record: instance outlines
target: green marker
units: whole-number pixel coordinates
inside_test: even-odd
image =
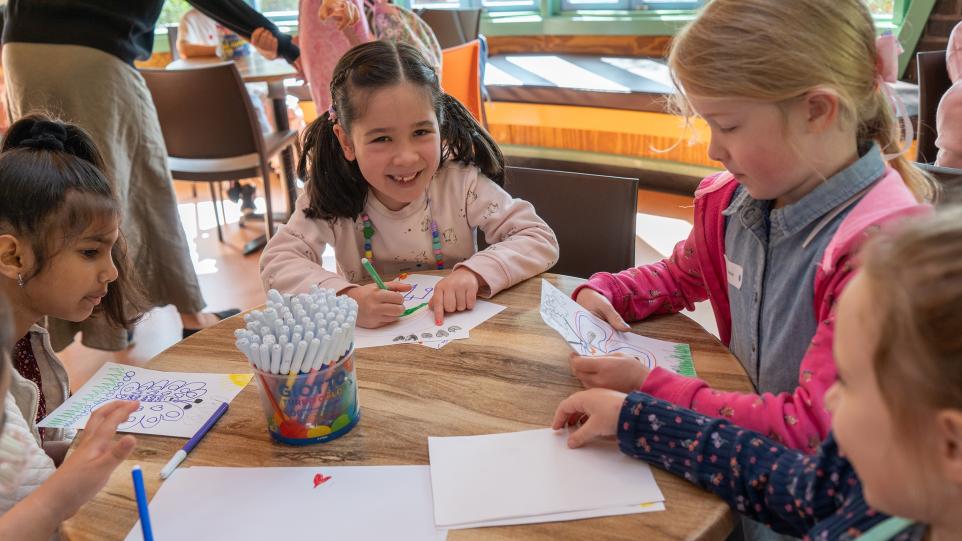
[[[370,262],[367,258],[361,258],[362,265],[380,289],[388,289]]]
[[[418,305],[407,309],[402,313],[401,317],[407,316],[413,313],[426,306],[428,306],[428,303],[422,303]]]

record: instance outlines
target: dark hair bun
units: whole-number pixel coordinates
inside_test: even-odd
[[[39,120],[31,126],[27,137],[21,140],[17,146],[30,148],[59,151],[64,151],[68,135],[65,126],[57,122],[45,120]]]

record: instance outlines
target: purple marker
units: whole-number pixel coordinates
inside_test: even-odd
[[[160,473],[160,478],[167,479],[180,463],[185,459],[187,455],[200,441],[214,425],[226,412],[229,406],[228,402],[223,402],[214,413],[185,445],[182,449],[177,451],[170,461],[163,468]]]

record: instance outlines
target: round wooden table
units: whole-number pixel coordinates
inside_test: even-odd
[[[181,466],[265,467],[269,466],[429,464],[427,436],[479,435],[542,428],[549,425],[558,402],[582,387],[568,367],[569,346],[540,319],[540,276],[499,294],[491,300],[508,308],[470,332],[469,340],[456,341],[438,350],[411,344],[358,350],[355,358],[362,415],[359,423],[349,434],[328,443],[296,448],[271,441],[254,382],[236,397],[227,413]],[[666,502],[667,511],[555,523],[450,531],[448,539],[532,539],[547,540],[570,539],[725,539],[734,526],[734,515],[723,501],[679,478],[653,468]],[[140,436],[132,457],[115,471],[104,490],[63,526],[63,537],[68,540],[123,540],[138,519],[129,471],[135,463],[142,466],[150,499],[160,487],[159,471],[186,440],[170,437]],[[690,343],[698,375],[719,389],[750,391],[750,382],[738,362],[720,342],[684,315],[657,316],[633,326],[637,332],[656,338]],[[157,356],[147,367],[162,370],[223,373],[250,372],[250,366],[234,346],[233,331],[243,325],[242,317],[234,317],[184,340]],[[545,278],[569,294],[583,279],[545,274]]]

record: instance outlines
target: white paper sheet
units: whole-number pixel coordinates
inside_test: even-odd
[[[654,502],[645,504],[563,513],[509,519],[472,523],[468,523],[448,526],[448,529],[464,529],[529,524],[553,522],[559,522],[592,518],[664,511],[665,507],[664,502]]]
[[[466,332],[501,312],[506,307],[478,299],[473,310],[462,312],[446,314],[442,326],[435,325],[433,313],[426,306],[413,314],[402,318],[396,323],[376,329],[356,328],[354,336],[356,348],[374,347],[419,342],[410,338],[417,337],[425,333],[436,335],[440,331],[451,334],[462,331]],[[402,281],[414,286],[412,290],[405,293],[405,308],[411,308],[429,300],[437,283],[443,277],[413,274]],[[448,342],[443,343],[425,346],[439,348]]]
[[[107,402],[119,399],[140,401],[140,408],[132,414],[129,419],[118,426],[118,431],[189,438],[206,422],[222,402],[230,402],[251,380],[253,374],[223,374],[166,372],[108,362],[77,392],[39,423],[39,427],[68,428],[79,429],[85,427],[91,412]]]
[[[542,279],[542,292],[540,312],[543,320],[563,337],[574,351],[582,355],[596,356],[620,353],[637,358],[650,369],[658,366],[686,376],[696,376],[689,345],[659,340],[628,332],[615,331],[610,325],[582,307],[547,281]]]
[[[412,466],[326,467],[290,468],[180,468],[163,484],[150,503],[150,515],[155,540],[192,539],[208,541],[247,541],[317,539],[397,540],[408,541],[444,541],[447,531],[435,528],[432,514],[429,466]],[[139,520],[127,536],[125,541],[143,541]],[[315,487],[314,480],[318,473],[331,478]]]
[[[664,498],[647,464],[622,454],[613,442],[598,442],[579,449],[568,449],[566,432],[542,429],[512,433],[457,437],[429,437],[429,450],[436,525],[442,527],[497,520],[629,506],[643,503],[662,502]]]

